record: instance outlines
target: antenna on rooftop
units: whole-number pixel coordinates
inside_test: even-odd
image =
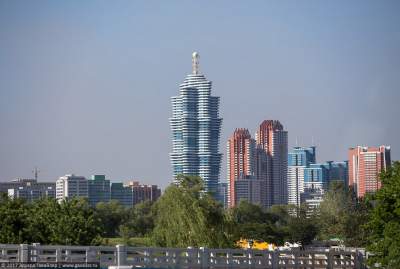
[[[192,73],[196,75],[199,74],[199,60],[200,56],[199,56],[198,52],[193,52],[192,55]]]
[[[314,136],[312,136],[312,146],[315,146],[314,140]]]
[[[296,139],[295,142],[297,148],[298,145],[298,139],[296,135]]]
[[[39,172],[40,174],[40,169],[39,171],[37,167],[36,166],[32,172],[34,175],[35,181],[37,181],[38,177]]]

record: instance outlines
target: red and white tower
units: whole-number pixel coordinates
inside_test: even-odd
[[[382,170],[385,170],[391,165],[390,148],[391,147],[383,145],[379,147],[364,147],[358,146],[354,148],[349,148],[349,186],[353,187],[358,197],[363,197],[367,193],[372,193],[376,191],[381,187],[381,183],[379,179],[379,175]]]
[[[248,130],[243,128],[239,128],[234,131],[233,135],[229,139],[227,145],[227,165],[228,187],[228,206],[233,208],[236,204],[235,181],[247,179],[254,175],[254,166],[255,140],[251,138],[251,136]]]

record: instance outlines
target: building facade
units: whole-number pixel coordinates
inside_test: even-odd
[[[211,82],[206,79],[204,75],[200,74],[199,67],[199,55],[195,51],[192,56],[192,74],[188,75],[180,86],[179,95],[171,98],[172,104],[172,116],[170,119],[170,124],[172,131],[172,141],[173,147],[170,155],[174,177],[180,174],[200,176],[204,182],[205,191],[209,192],[215,195],[217,194],[222,155],[219,151],[219,142],[222,120],[219,116],[219,97],[211,96]]]
[[[18,199],[23,199],[29,202],[32,202],[40,199],[47,198],[55,198],[55,183],[54,186],[40,186],[36,185],[30,186],[26,186],[16,187],[8,189],[8,196],[13,199],[20,198]]]
[[[227,168],[228,196],[228,207],[232,207],[236,206],[239,200],[236,196],[236,191],[237,187],[235,187],[236,182],[240,180],[250,180],[255,179],[254,175],[255,165],[255,140],[251,138],[251,136],[248,130],[241,128],[237,128],[227,142]],[[252,185],[246,184],[245,185],[250,187]],[[250,189],[246,192],[252,192]],[[250,198],[249,202],[252,202]],[[240,188],[243,189],[243,186]]]
[[[307,168],[311,163],[315,163],[316,159],[315,152],[315,147],[303,148],[305,147],[294,147],[292,151],[288,155],[288,204],[300,206],[301,202],[301,195],[304,191],[305,168]]]
[[[56,198],[58,201],[62,201],[68,199],[76,197],[88,198],[89,193],[88,192],[88,181],[85,177],[81,176],[77,176],[73,174],[69,175],[66,175],[59,178],[56,182]]]
[[[19,198],[24,199],[29,202],[31,202],[43,198],[55,198],[55,194],[56,184],[52,182],[39,182],[35,179],[24,179],[18,178],[8,182],[0,182],[0,193],[7,193],[9,197],[14,198]]]
[[[157,200],[161,195],[161,189],[156,185],[149,185],[141,184],[137,181],[131,181],[127,184],[119,183],[111,183],[111,200],[115,200],[124,206],[129,207],[134,207],[136,204],[147,201],[151,201],[153,202]]]
[[[345,187],[348,180],[348,162],[346,161],[340,162],[328,161],[324,163],[316,163],[316,147],[312,146],[310,147],[294,147],[288,155],[288,203],[294,205],[299,206],[302,204],[306,204],[311,209],[318,207],[323,198],[323,196],[329,188],[329,185],[334,181],[341,181]]]
[[[157,200],[161,195],[161,191],[158,187],[157,185],[149,185],[141,184],[137,181],[130,181],[127,186],[131,191],[132,201],[132,206],[134,206],[139,203],[147,201],[151,201],[153,202]]]
[[[262,157],[262,158],[266,159],[266,175],[264,176],[267,184],[267,206],[281,204],[287,204],[288,198],[287,180],[288,158],[288,133],[284,129],[282,124],[276,120],[265,120],[260,125],[256,133],[256,142],[259,149],[264,152],[266,156]],[[262,174],[261,172],[257,172],[257,174]]]
[[[132,207],[133,203],[132,191],[131,190],[128,186],[124,186],[124,184],[120,182],[116,183],[112,182],[114,183],[111,183],[111,200],[113,200],[117,201],[122,205],[126,207]]]
[[[359,146],[349,149],[349,168],[348,170],[349,186],[353,187],[357,197],[364,197],[368,193],[372,193],[377,191],[381,187],[381,183],[379,179],[379,173],[387,169],[391,164],[391,160],[390,147],[382,145],[378,147],[363,147]]]
[[[217,200],[221,202],[224,207],[224,208],[228,208],[228,191],[229,193],[228,183],[226,182],[220,182],[218,185],[218,198]]]
[[[102,202],[109,202],[111,198],[111,191],[110,180],[106,179],[105,175],[92,175],[91,179],[88,180],[88,200],[90,205],[94,207],[97,203]]]

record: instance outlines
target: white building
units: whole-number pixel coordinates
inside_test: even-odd
[[[88,197],[88,181],[85,177],[81,176],[76,176],[72,174],[70,175],[66,175],[59,178],[56,182],[56,199],[59,201],[74,197]]]

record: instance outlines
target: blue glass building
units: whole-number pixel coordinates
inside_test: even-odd
[[[219,116],[219,97],[211,96],[211,82],[206,79],[204,75],[200,74],[198,63],[199,56],[195,51],[192,56],[193,72],[188,75],[180,86],[179,95],[171,98],[172,104],[172,118],[170,118],[170,124],[172,131],[173,150],[170,155],[174,177],[180,174],[200,176],[204,181],[205,191],[217,194],[222,155],[219,151],[219,142],[222,120]]]
[[[321,188],[326,191],[329,187],[329,184],[333,181],[342,181],[344,184],[344,186],[347,186],[348,178],[348,161],[338,162],[329,161],[324,163],[318,164],[310,164],[309,167],[305,168],[304,177],[304,188],[316,189]]]
[[[299,206],[301,202],[301,195],[304,191],[304,186],[305,170],[310,164],[315,163],[316,159],[316,150],[314,146],[310,147],[294,147],[292,151],[288,153],[288,204],[296,205]]]
[[[105,175],[92,175],[91,179],[88,180],[88,196],[89,204],[94,207],[97,203],[102,202],[109,202],[111,197],[110,190],[110,180],[106,179]]]
[[[313,145],[312,147],[294,147],[292,151],[288,154],[288,203],[299,206],[302,203],[310,204],[314,207],[317,207],[322,200],[323,194],[328,190],[329,186],[332,181],[342,181],[347,187],[348,177],[348,161],[336,162],[330,161],[323,163],[316,163],[316,149]]]
[[[316,163],[316,148],[313,146],[308,148],[302,147],[294,147],[292,151],[288,153],[288,166],[307,166],[312,163]]]
[[[329,178],[329,167],[326,166],[326,164],[310,164],[309,167],[304,168],[304,188],[307,189],[320,189],[327,190]]]

